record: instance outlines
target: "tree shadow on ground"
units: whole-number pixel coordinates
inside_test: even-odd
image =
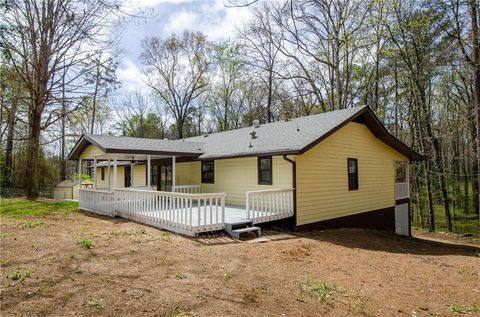
[[[429,239],[417,237],[404,237],[396,235],[392,233],[373,230],[361,229],[330,229],[325,231],[295,232],[296,236],[341,246],[353,249],[360,249],[393,253],[399,253],[421,255],[441,256],[452,255],[478,257],[480,258],[480,246],[467,245],[429,240]]]

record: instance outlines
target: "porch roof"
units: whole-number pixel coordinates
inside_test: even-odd
[[[174,140],[154,139],[124,137],[100,135],[95,135],[83,134],[77,142],[69,154],[68,159],[74,160],[79,159],[82,152],[86,149],[89,144],[93,145],[106,153],[133,154],[143,154],[165,156],[174,156],[197,157],[203,153],[203,144],[196,142]]]

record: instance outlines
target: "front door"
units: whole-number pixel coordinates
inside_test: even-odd
[[[160,189],[158,190],[170,192],[172,188],[172,165],[170,164],[159,165],[160,178],[159,176],[160,184]]]
[[[124,187],[131,187],[131,166],[129,165],[125,165],[124,168]]]

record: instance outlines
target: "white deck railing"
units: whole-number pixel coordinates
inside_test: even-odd
[[[115,192],[115,205],[116,214],[122,217],[176,232],[192,236],[202,232],[220,230],[224,228],[225,216],[225,193],[190,194],[130,189],[117,189]]]
[[[294,188],[288,189],[277,189],[253,191],[246,192],[246,217],[253,220],[253,223],[260,223],[289,217],[294,215],[294,205],[293,198]]]
[[[114,192],[105,190],[83,189],[79,189],[79,203],[80,209],[99,213],[111,216],[114,216],[115,211],[114,206]]]
[[[400,199],[409,198],[409,184],[407,183],[396,183],[395,185],[396,195],[396,199]]]
[[[196,194],[200,193],[200,185],[175,185],[177,186],[172,186],[172,192],[179,193],[183,193]]]

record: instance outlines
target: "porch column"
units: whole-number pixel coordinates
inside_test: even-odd
[[[405,169],[406,173],[406,177],[407,189],[407,195],[410,199],[410,177],[409,173],[410,169],[410,165],[409,162],[407,162],[405,163],[406,167]]]
[[[107,177],[108,189],[110,192],[111,188],[110,175],[110,159],[108,159],[107,164],[108,164],[107,167]]]
[[[130,187],[133,188],[134,186],[133,182],[134,178],[133,176],[134,172],[134,167],[133,163],[130,163]]]
[[[114,190],[117,189],[117,159],[114,159],[114,164],[113,181],[113,188]]]
[[[96,188],[97,178],[97,160],[95,156],[94,161],[94,167],[93,165],[94,171],[93,175],[94,181],[93,187],[95,191]]]
[[[176,162],[176,158],[174,155],[172,158],[172,191],[174,191],[174,188],[176,184],[176,166],[175,168]]]
[[[81,179],[82,163],[82,159],[80,158],[78,162],[78,179],[79,187],[81,187],[81,183],[82,183]]]
[[[150,190],[151,182],[151,157],[149,154],[147,157],[147,167],[146,165],[147,171],[147,189]]]

